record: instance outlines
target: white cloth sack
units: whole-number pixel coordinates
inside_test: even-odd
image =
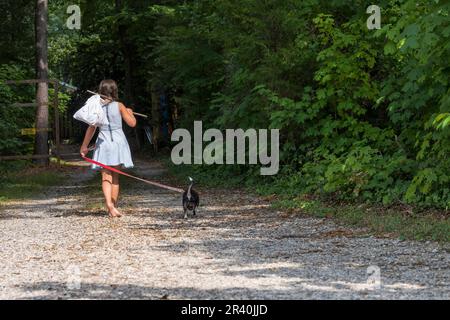
[[[75,119],[86,123],[91,126],[95,126],[99,127],[110,124],[104,112],[102,106],[102,101],[103,101],[99,95],[94,95],[87,100],[84,106],[75,113],[74,116]]]

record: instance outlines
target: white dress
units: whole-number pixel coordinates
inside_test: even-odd
[[[132,160],[130,148],[125,135],[122,129],[122,117],[119,108],[118,102],[113,102],[102,107],[109,121],[109,125],[105,125],[101,127],[97,140],[93,156],[93,160],[109,166],[121,166],[125,168],[132,168],[134,165]],[[101,167],[92,164],[92,169],[100,169]]]

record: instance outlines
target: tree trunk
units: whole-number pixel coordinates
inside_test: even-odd
[[[158,151],[159,142],[160,138],[160,106],[159,102],[160,90],[159,86],[154,83],[152,83],[151,88],[151,104],[152,102],[151,111],[151,119],[153,131],[153,145],[155,153],[159,152]]]
[[[125,101],[130,107],[134,107],[135,101],[134,97],[133,82],[133,72],[131,42],[128,40],[126,26],[125,26],[119,22],[118,28],[119,42],[122,54],[124,58],[125,84]],[[120,13],[123,7],[123,0],[115,0],[115,8],[117,13]],[[132,130],[135,136],[137,149],[140,150],[140,142],[138,134],[136,128],[133,128]]]
[[[36,0],[35,21],[36,61],[36,78],[42,80],[48,80],[48,53],[47,40],[48,0]],[[36,96],[37,107],[36,114],[36,122],[35,149],[34,153],[38,155],[48,155],[48,132],[47,130],[49,122],[48,99],[48,83],[44,82],[39,84],[38,82]],[[48,158],[35,161],[40,164],[48,164]]]
[[[132,58],[131,45],[128,40],[126,33],[127,33],[126,26],[119,22],[118,28],[119,44],[124,60],[125,82],[125,100],[131,107],[134,103],[133,81],[132,76]],[[123,0],[115,0],[115,8],[117,13],[120,13],[123,7]]]

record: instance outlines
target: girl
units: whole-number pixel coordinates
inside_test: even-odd
[[[121,166],[128,168],[133,167],[130,149],[122,128],[122,118],[129,127],[136,127],[136,120],[131,109],[125,107],[122,103],[114,101],[118,99],[118,88],[115,80],[103,80],[99,86],[99,94],[113,98],[110,100],[103,100],[102,105],[103,110],[107,116],[110,125],[100,127],[100,131],[95,145],[95,149],[93,159],[99,162],[112,167]],[[123,215],[117,210],[117,204],[119,193],[119,174],[109,170],[101,169],[102,177],[102,187],[108,212],[111,217],[119,217]],[[96,130],[96,126],[90,126],[87,130],[80,151],[81,156],[86,156],[89,151],[88,146]],[[92,164],[92,169],[97,169],[102,168]]]

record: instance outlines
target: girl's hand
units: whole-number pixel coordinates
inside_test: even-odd
[[[81,146],[80,151],[81,156],[84,157],[88,154],[89,150],[86,146]]]
[[[94,126],[89,126],[87,130],[86,131],[85,137],[81,146],[80,151],[81,156],[85,157],[88,153],[89,151],[88,146],[94,135],[96,130],[96,127]]]
[[[126,123],[127,125],[131,127],[135,127],[137,122],[135,117],[134,116],[133,111],[131,108],[127,108],[121,103],[119,103],[120,112],[123,119]]]

